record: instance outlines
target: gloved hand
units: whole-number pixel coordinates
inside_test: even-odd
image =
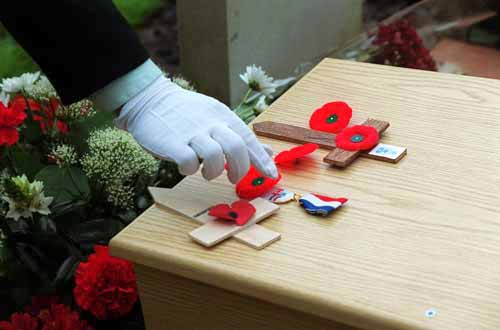
[[[264,175],[275,179],[278,175],[276,167],[266,148],[260,144],[251,130],[225,105],[210,97],[183,89],[166,78],[161,76],[123,106],[119,115],[115,120],[115,124],[120,128],[130,132],[138,143],[147,151],[161,159],[174,161],[178,164],[180,173],[184,175],[193,175],[199,168],[201,159],[203,163],[202,174],[208,181],[222,174],[226,160],[228,164],[228,178],[233,183],[237,183],[248,171],[251,163]]]

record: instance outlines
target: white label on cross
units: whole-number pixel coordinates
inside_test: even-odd
[[[402,154],[406,151],[406,148],[402,147],[384,144],[380,143],[373,149],[368,153],[371,155],[383,157],[394,160],[397,159]]]

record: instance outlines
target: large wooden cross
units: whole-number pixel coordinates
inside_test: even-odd
[[[253,125],[254,130],[257,135],[275,139],[285,141],[303,144],[306,143],[315,143],[321,148],[332,150],[323,160],[327,163],[342,168],[346,167],[359,157],[364,157],[391,163],[398,163],[406,154],[406,149],[402,150],[396,157],[389,157],[380,153],[369,151],[350,151],[337,148],[335,144],[335,134],[325,132],[317,131],[302,127],[268,121],[264,121]],[[371,126],[375,128],[380,136],[389,128],[390,124],[385,121],[374,119],[369,119],[361,125]]]
[[[260,136],[301,144],[308,143],[315,143],[320,147],[332,151],[323,159],[327,163],[342,168],[346,167],[359,157],[365,157],[386,162],[397,163],[406,155],[406,149],[402,148],[396,157],[389,157],[380,153],[374,152],[375,149],[371,151],[348,151],[336,147],[335,142],[335,134],[319,131],[291,125],[268,121],[256,123],[253,126],[255,133]],[[390,126],[389,122],[372,119],[368,119],[361,125],[371,126],[375,128],[381,136]]]

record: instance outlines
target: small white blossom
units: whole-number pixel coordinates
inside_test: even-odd
[[[77,153],[75,147],[70,145],[62,144],[52,148],[49,157],[56,162],[59,167],[69,166],[73,165],[77,163]]]
[[[55,89],[46,76],[41,76],[39,80],[35,83],[25,87],[25,91],[29,97],[39,100],[48,101],[53,98],[58,98],[57,93]]]
[[[134,189],[133,185],[140,176],[151,177],[156,173],[159,167],[159,162],[141,148],[130,134],[116,128],[107,128],[92,132],[87,140],[89,149],[88,153],[82,158],[81,163],[85,174],[92,180],[99,183],[103,188],[107,194],[108,202],[115,206],[125,209],[129,208],[133,205]]]
[[[277,85],[272,77],[268,76],[267,73],[259,66],[253,65],[248,67],[247,65],[246,72],[240,75],[240,77],[252,90],[263,94],[270,97],[274,93],[276,92]]]
[[[95,115],[96,111],[92,102],[88,99],[84,99],[84,100],[74,103],[68,106],[60,106],[56,111],[56,117],[65,121],[71,122],[74,121],[89,118]]]
[[[33,213],[38,213],[43,215],[47,215],[51,213],[48,207],[53,202],[53,197],[45,197],[43,190],[44,187],[42,182],[36,181],[30,183],[26,175],[10,178],[11,183],[7,189],[6,187],[6,194],[3,198],[8,204],[8,211],[5,218],[11,218],[17,221],[20,218],[32,218]]]
[[[18,93],[24,91],[28,87],[32,85],[37,81],[40,76],[40,72],[33,73],[25,73],[18,77],[9,78],[3,79],[2,83],[0,84],[0,88],[7,93]]]

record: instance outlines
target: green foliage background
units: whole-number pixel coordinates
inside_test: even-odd
[[[0,78],[15,76],[28,71],[33,71],[37,69],[37,66],[30,57],[16,42],[4,29],[0,24]],[[149,15],[150,15],[163,4],[164,0],[112,0],[133,27],[140,26]]]

